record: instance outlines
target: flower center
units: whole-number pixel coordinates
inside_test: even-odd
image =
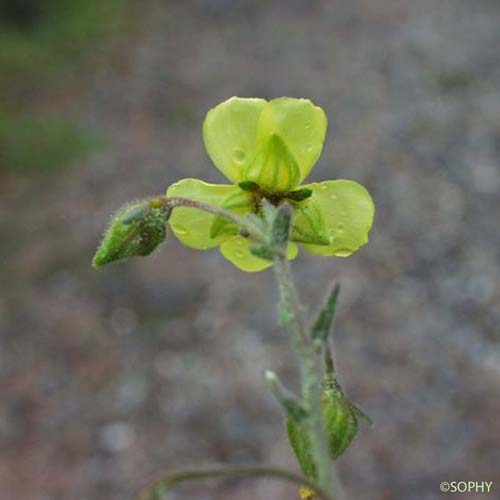
[[[305,188],[301,188],[296,190],[283,193],[279,192],[270,192],[262,188],[256,183],[252,181],[243,181],[239,183],[239,187],[243,190],[252,193],[253,213],[260,213],[261,200],[265,199],[274,206],[279,206],[285,199],[293,202],[300,202],[309,198],[312,194],[312,190]]]

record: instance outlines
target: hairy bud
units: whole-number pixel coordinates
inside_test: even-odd
[[[169,209],[162,206],[153,199],[136,202],[120,210],[112,220],[94,257],[92,263],[94,267],[100,267],[115,261],[122,260],[134,256],[145,256],[151,254],[166,237],[166,223],[170,213]]]

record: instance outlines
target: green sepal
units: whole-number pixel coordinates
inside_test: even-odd
[[[120,210],[113,219],[92,261],[92,265],[97,268],[107,264],[134,256],[146,256],[152,253],[160,243],[166,239],[166,222],[171,212],[162,206],[158,206],[154,200],[144,200],[132,204]]]
[[[324,342],[326,342],[331,333],[335,317],[337,301],[340,290],[340,285],[334,282],[330,288],[329,288],[322,306],[318,312],[314,322],[311,328],[311,337],[314,339],[318,339]]]
[[[251,181],[242,181],[238,183],[238,186],[243,190],[249,192],[255,192],[259,190],[260,188],[259,184],[255,182]]]
[[[304,189],[300,189],[286,193],[284,197],[290,200],[297,202],[299,202],[311,197],[313,193],[312,189],[306,188],[302,188]]]
[[[272,261],[274,260],[274,254],[272,250],[266,245],[258,243],[250,243],[249,248],[250,252],[255,256],[265,260]]]

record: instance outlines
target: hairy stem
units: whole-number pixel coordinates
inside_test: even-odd
[[[251,224],[244,218],[237,215],[232,212],[222,208],[199,201],[187,198],[177,197],[168,197],[162,196],[160,197],[156,197],[151,200],[154,204],[156,202],[169,209],[172,209],[176,207],[185,207],[198,209],[224,218],[229,221],[239,226],[241,231],[257,241],[265,241],[265,237],[256,225]]]
[[[289,263],[285,252],[275,250],[274,267],[280,293],[281,301],[284,311],[283,320],[286,324],[290,333],[294,347],[299,357],[301,380],[301,394],[307,413],[305,423],[310,440],[312,456],[316,467],[319,488],[331,496],[319,495],[325,498],[332,499],[331,494],[333,487],[333,472],[328,445],[328,440],[325,431],[321,397],[321,388],[323,375],[321,359],[321,347],[313,338],[304,320],[302,309],[291,275]],[[170,198],[162,196],[152,199],[151,203],[157,203],[169,209],[181,206],[199,209],[224,218],[238,225],[242,233],[256,241],[266,243],[266,236],[258,226],[239,216],[222,208],[191,199],[176,197]],[[232,474],[219,470],[215,476],[202,471],[195,471],[185,475],[174,477],[184,480],[206,477],[219,477]],[[280,477],[292,480],[293,474],[274,470]],[[310,481],[304,482],[301,477],[302,484],[310,487]],[[254,472],[260,470],[269,472],[270,469],[253,469]],[[312,487],[318,492],[317,486]]]
[[[333,500],[333,497],[326,491],[313,481],[300,475],[273,467],[245,466],[237,467],[224,466],[202,469],[188,469],[173,473],[157,481],[141,495],[141,500],[147,500],[155,498],[156,492],[162,488],[167,489],[180,484],[196,480],[211,479],[234,477],[271,477],[291,482],[301,486],[306,486],[315,492],[318,497],[324,500]]]
[[[175,197],[168,198],[168,197],[153,198],[162,202],[167,208],[173,208],[180,206],[194,208],[201,210],[220,216],[224,217],[234,223],[240,225],[241,223],[241,218],[234,214],[222,208],[189,198]]]
[[[283,317],[287,327],[290,332],[294,346],[299,358],[303,401],[308,414],[305,420],[311,444],[311,451],[317,472],[318,483],[325,491],[332,492],[333,488],[332,468],[328,445],[328,441],[325,431],[321,397],[322,371],[321,354],[320,350],[311,337],[309,332],[305,326],[302,309],[295,286],[292,279],[288,260],[284,254],[277,252],[274,263],[274,268],[280,292],[282,306],[285,310]]]

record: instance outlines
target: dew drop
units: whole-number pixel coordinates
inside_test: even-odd
[[[305,129],[308,130],[311,128],[311,124],[310,123],[306,123],[305,125]]]
[[[188,235],[189,233],[187,229],[183,226],[178,224],[173,224],[172,226],[175,232],[179,235]]]
[[[244,150],[238,148],[233,151],[233,161],[239,164],[243,163],[245,160],[246,155]]]
[[[234,254],[236,258],[240,259],[244,257],[244,256],[243,252],[242,252],[238,250],[237,249]]]
[[[313,148],[312,144],[307,144],[306,147],[306,151],[308,152],[312,152]]]
[[[327,191],[328,187],[328,186],[324,184],[322,185],[321,186],[321,190],[326,191]]]
[[[339,223],[338,225],[337,223],[337,230],[341,232],[344,231],[345,226],[344,225],[343,223]]]
[[[340,249],[335,252],[335,254],[336,256],[341,257],[346,257],[350,256],[353,252],[352,250],[348,249]]]
[[[244,243],[244,242],[240,240],[239,239],[236,243],[237,246],[242,247],[243,247]]]
[[[330,197],[332,200],[336,200],[337,198],[338,197],[334,194],[331,194]]]

